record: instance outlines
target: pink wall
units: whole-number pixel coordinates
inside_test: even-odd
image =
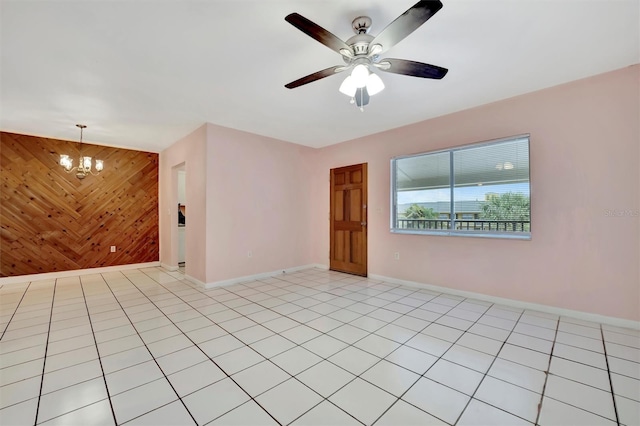
[[[305,172],[311,168],[312,149],[305,147],[210,124],[206,124],[160,153],[160,195],[161,263],[173,266],[177,265],[177,188],[176,167],[184,165],[186,172],[186,274],[204,283],[214,283],[225,280],[306,265],[311,262],[311,231],[308,226],[311,215],[311,195],[308,190],[311,180]],[[253,257],[246,256],[250,250]]]
[[[177,251],[177,203],[177,185],[176,166],[184,165],[186,173],[186,213],[187,217],[185,230],[186,234],[185,255],[188,261],[186,265],[186,274],[201,281],[206,283],[206,271],[207,259],[204,255],[206,247],[205,233],[207,226],[205,211],[206,207],[206,190],[207,144],[206,136],[207,126],[203,125],[165,150],[160,153],[159,190],[160,216],[160,262],[166,265],[177,266],[178,262]]]
[[[314,153],[316,166],[311,191],[314,195],[311,228],[315,231],[311,243],[316,263],[328,264],[328,174],[330,168],[365,162],[369,168],[369,273],[536,303],[640,321],[640,229],[638,216],[608,217],[605,210],[640,210],[639,142],[640,138],[639,121],[640,65],[601,75],[325,148]],[[389,230],[390,200],[390,159],[395,156],[428,151],[514,135],[530,132],[532,229],[531,241],[391,234]],[[392,259],[395,251],[400,252],[400,261]]]
[[[311,213],[310,177],[306,173],[312,166],[308,163],[312,157],[313,149],[219,126],[207,124],[208,163],[207,168],[207,283],[305,265],[311,263],[311,231],[308,226]],[[253,257],[246,256],[250,250]]]
[[[640,211],[639,65],[317,150],[209,124],[205,125],[161,153],[160,188],[161,262],[174,265],[177,261],[170,246],[177,236],[167,211],[175,206],[171,168],[185,162],[187,173],[187,274],[209,283],[314,263],[328,264],[328,176],[330,168],[364,162],[369,163],[369,273],[564,308],[640,321],[640,220],[639,216],[609,217],[605,211]],[[533,239],[529,241],[391,234],[389,230],[390,162],[391,157],[477,142],[530,132]],[[401,254],[399,261],[392,259],[395,251]]]

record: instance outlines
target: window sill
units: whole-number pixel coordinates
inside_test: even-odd
[[[531,240],[531,233],[524,232],[522,233],[504,233],[496,232],[492,233],[471,231],[473,232],[442,230],[443,231],[430,230],[397,229],[392,228],[390,231],[397,234],[423,235],[442,236],[464,237],[481,238],[503,239],[518,240]]]

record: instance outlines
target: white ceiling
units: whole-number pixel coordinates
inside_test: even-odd
[[[634,64],[640,62],[639,0],[443,0],[444,6],[431,20],[382,56],[409,59],[450,68],[447,76],[440,82],[380,72],[387,89],[373,98],[363,114],[337,91],[343,77],[333,76],[293,90],[283,88],[286,83],[313,72],[341,63],[341,57],[284,21],[285,15],[296,11],[345,40],[352,35],[351,20],[364,13],[373,19],[371,34],[376,34],[417,0],[339,0],[95,1],[48,1],[2,0],[0,14],[0,129],[77,141],[76,123],[86,123],[85,139],[92,142],[158,152],[204,123],[208,122],[313,147],[325,146]]]

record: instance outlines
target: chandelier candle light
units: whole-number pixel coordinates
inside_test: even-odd
[[[80,145],[79,152],[80,150],[79,164],[77,167],[73,167],[73,160],[69,155],[61,154],[59,163],[68,174],[76,170],[76,177],[79,179],[83,179],[88,175],[98,175],[103,170],[104,166],[103,161],[96,159],[95,162],[95,174],[93,171],[92,158],[89,156],[82,156],[83,130],[88,126],[81,124],[76,124],[76,127],[80,128]]]

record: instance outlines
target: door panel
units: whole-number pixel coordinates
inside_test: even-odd
[[[336,231],[334,241],[335,246],[334,255],[335,260],[339,261],[343,261],[345,258],[344,231]]]
[[[334,208],[332,209],[334,213],[335,220],[342,221],[344,220],[344,191],[336,191],[335,193]]]
[[[330,199],[330,269],[365,276],[367,275],[367,164],[360,164],[331,170]]]
[[[361,196],[361,189],[354,189],[350,191],[350,221],[361,221],[361,207],[362,203]]]

